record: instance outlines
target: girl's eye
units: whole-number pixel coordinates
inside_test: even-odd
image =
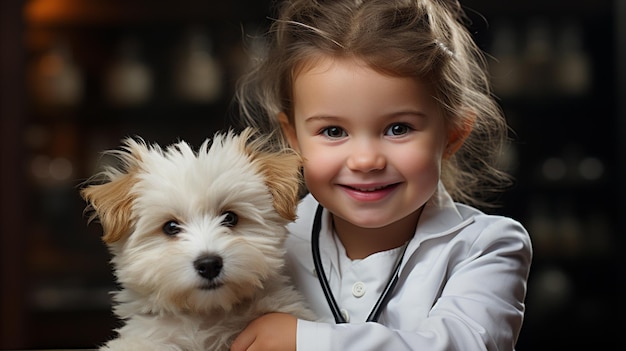
[[[162,228],[163,233],[169,236],[174,236],[182,231],[179,223],[176,221],[172,220],[165,223]]]
[[[330,138],[338,138],[345,137],[346,133],[342,128],[333,126],[331,127],[327,127],[322,130],[322,134]]]
[[[399,123],[391,125],[388,129],[387,128],[386,135],[394,136],[398,136],[406,134],[410,131],[410,127],[405,124],[404,124]]]
[[[231,211],[227,211],[223,213],[224,217],[221,223],[223,226],[230,227],[234,227],[238,222],[239,218],[237,214]]]

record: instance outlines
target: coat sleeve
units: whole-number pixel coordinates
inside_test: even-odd
[[[517,222],[507,218],[495,219],[491,217],[488,221],[457,234],[457,238],[447,243],[440,253],[441,262],[433,266],[443,267],[433,275],[441,275],[439,287],[431,308],[424,317],[416,317],[409,329],[399,328],[395,329],[376,323],[361,323],[336,325],[298,320],[297,346],[299,351],[320,350],[364,351],[373,350],[426,350],[430,351],[447,350],[490,350],[507,351],[514,350],[523,320],[526,285],[532,258],[532,250],[528,232]],[[410,300],[405,299],[400,314],[412,314],[412,305]],[[423,282],[408,279],[407,284],[419,284]],[[410,299],[423,299],[423,296],[415,296]]]

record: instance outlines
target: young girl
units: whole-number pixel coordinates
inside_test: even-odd
[[[270,31],[272,37],[264,57],[243,81],[237,94],[245,122],[269,134],[279,129],[277,143],[287,143],[304,157],[303,174],[308,194],[303,198],[287,244],[290,274],[320,319],[315,321],[298,320],[290,315],[270,313],[252,322],[233,343],[232,350],[501,350],[513,350],[522,325],[527,281],[532,255],[530,238],[522,225],[509,218],[486,214],[476,208],[486,208],[489,194],[509,179],[494,167],[507,134],[506,122],[490,93],[482,55],[464,26],[461,5],[455,0],[292,0],[283,3]]]

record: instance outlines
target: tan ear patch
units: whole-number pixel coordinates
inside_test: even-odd
[[[284,152],[280,154],[267,154],[257,157],[258,166],[273,197],[273,204],[278,213],[284,218],[292,221],[296,219],[296,215],[297,205],[299,201],[299,193],[301,181],[300,178],[299,167],[301,160],[297,154]]]
[[[110,182],[103,184],[90,186],[81,190],[81,195],[95,212],[90,221],[99,217],[103,230],[103,241],[110,244],[119,240],[130,232],[132,227],[132,206],[135,198],[131,195],[131,189],[138,180],[129,174],[124,174]]]
[[[281,217],[291,221],[295,220],[301,185],[300,168],[302,164],[302,159],[295,151],[289,148],[280,148],[280,150],[272,150],[271,140],[271,136],[254,138],[256,133],[249,128],[242,132],[240,136],[243,148],[255,164],[260,173],[262,174],[273,198],[273,205]]]

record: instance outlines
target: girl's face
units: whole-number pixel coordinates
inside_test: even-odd
[[[415,79],[388,76],[373,70],[357,59],[337,59],[325,58],[304,69],[296,76],[293,87],[294,109],[293,124],[287,124],[285,115],[280,114],[284,130],[291,144],[304,157],[304,176],[307,187],[314,197],[334,215],[360,228],[380,228],[394,223],[414,213],[434,194],[439,180],[442,156],[448,141],[443,116],[427,85]]]

